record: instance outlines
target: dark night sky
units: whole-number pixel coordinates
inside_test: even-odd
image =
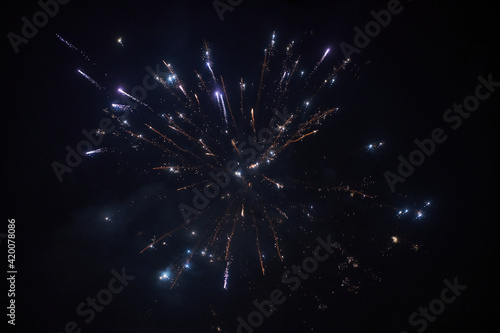
[[[2,234],[7,232],[7,219],[16,219],[16,328],[20,331],[62,332],[67,321],[76,321],[83,332],[212,332],[218,325],[223,332],[236,332],[236,316],[245,316],[255,309],[251,301],[268,297],[271,290],[278,287],[285,268],[309,255],[316,237],[333,232],[324,222],[304,236],[294,221],[282,246],[289,251],[284,265],[276,258],[266,261],[268,273],[263,277],[255,257],[233,265],[229,291],[221,289],[224,261],[211,266],[196,262],[173,290],[158,282],[158,275],[186,244],[182,236],[171,241],[171,250],[138,254],[153,236],[169,231],[182,221],[176,206],[185,199],[162,174],[143,171],[146,167],[140,153],[128,151],[130,144],[121,144],[114,153],[87,158],[59,184],[50,163],[65,160],[65,145],[75,146],[82,138],[81,130],[96,128],[111,100],[119,96],[112,91],[102,94],[75,71],[80,68],[107,87],[130,89],[141,82],[147,65],[153,67],[165,59],[194,86],[196,82],[192,70],[202,68],[201,54],[204,39],[210,43],[216,67],[227,82],[238,82],[240,77],[259,79],[264,47],[275,30],[279,47],[311,30],[315,37],[303,52],[311,59],[318,59],[326,47],[334,49],[330,66],[343,60],[338,44],[353,41],[355,27],[362,27],[371,20],[370,11],[386,9],[388,1],[244,1],[220,21],[211,1],[73,1],[59,7],[59,11],[16,55],[6,36],[3,45],[3,189],[4,193]],[[326,295],[336,277],[336,261],[326,262],[309,281],[254,332],[417,332],[408,323],[408,316],[440,295],[444,280],[456,278],[468,288],[425,332],[481,332],[498,317],[498,226],[498,144],[500,93],[499,87],[457,131],[448,131],[449,137],[404,184],[397,185],[396,194],[407,195],[407,202],[433,201],[427,217],[408,228],[412,238],[424,247],[417,254],[399,250],[390,257],[362,263],[381,272],[382,282],[363,285],[358,295],[339,290],[334,296]],[[319,133],[306,143],[298,144],[286,169],[290,174],[316,170],[313,175],[333,182],[370,175],[378,185],[380,197],[391,198],[382,173],[396,170],[400,153],[406,157],[416,147],[412,141],[429,137],[432,130],[443,125],[443,112],[473,93],[480,75],[500,82],[498,24],[497,12],[490,1],[477,1],[467,5],[450,1],[401,1],[404,8],[359,55],[354,55],[348,69],[338,77],[331,98],[343,111],[324,124]],[[112,269],[122,269],[137,277],[88,325],[74,312],[77,305],[108,285]],[[20,33],[23,15],[29,18],[41,8],[34,0],[1,5],[3,34]],[[376,140],[384,140],[387,146],[373,156],[362,156],[335,170],[335,176],[327,173],[338,156]],[[385,237],[390,229],[368,226],[372,216],[362,214],[348,230],[359,238]],[[56,32],[90,56],[91,63],[56,39]],[[239,255],[254,256],[255,248],[241,240]],[[350,250],[364,258],[370,257],[361,241]],[[289,200],[316,201],[304,192],[297,192]],[[112,223],[104,223],[104,216],[122,212]],[[319,310],[313,295],[319,295],[327,310]],[[151,93],[146,102],[162,96],[160,89]],[[316,218],[322,222],[332,214],[331,210]],[[123,48],[116,42],[118,35],[124,38]],[[2,239],[1,248],[6,258],[6,241]],[[104,141],[108,148],[120,140]],[[8,301],[4,288],[1,301]]]

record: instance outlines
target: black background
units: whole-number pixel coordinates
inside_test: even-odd
[[[208,270],[194,270],[173,292],[157,281],[158,269],[166,266],[156,254],[138,255],[152,235],[172,228],[177,222],[161,227],[167,213],[178,220],[175,200],[164,202],[141,200],[146,195],[175,196],[175,186],[167,186],[154,174],[141,172],[141,163],[125,154],[111,154],[87,159],[59,184],[50,163],[65,159],[65,145],[75,146],[82,138],[81,131],[97,127],[105,104],[110,103],[76,72],[77,67],[109,86],[132,88],[143,78],[147,64],[152,67],[165,58],[186,76],[201,65],[202,40],[210,41],[218,69],[231,79],[259,73],[264,47],[275,30],[281,46],[307,31],[314,30],[316,43],[311,49],[320,57],[326,46],[332,46],[336,60],[342,59],[338,46],[342,41],[352,44],[355,26],[362,27],[371,20],[370,11],[386,8],[387,1],[244,1],[220,21],[210,1],[73,1],[59,8],[59,13],[15,54],[6,36],[3,43],[2,135],[3,177],[2,232],[6,232],[8,217],[16,220],[17,275],[16,326],[20,331],[61,332],[67,321],[76,320],[84,332],[210,332],[215,325],[234,333],[238,317],[253,311],[252,299],[261,299],[276,287],[284,268],[269,268],[271,273],[262,278],[256,265],[226,292],[219,286],[225,263]],[[499,91],[495,93],[456,131],[449,131],[449,138],[398,190],[417,200],[432,200],[433,210],[414,230],[425,250],[420,256],[403,256],[381,265],[382,281],[357,294],[330,298],[326,311],[319,311],[306,295],[322,289],[319,281],[304,282],[304,293],[295,295],[256,331],[273,332],[409,332],[408,315],[440,295],[445,277],[468,285],[468,290],[428,327],[427,332],[484,332],[489,323],[495,327],[498,308],[498,170]],[[414,148],[413,139],[429,137],[431,130],[443,125],[442,113],[474,92],[479,74],[500,81],[499,62],[498,16],[493,2],[480,1],[464,4],[453,1],[404,1],[404,10],[358,55],[352,56],[353,69],[336,82],[342,111],[331,130],[311,139],[311,149],[302,148],[302,161],[329,154],[342,142],[355,147],[383,137],[387,144],[375,169],[361,166],[383,184],[383,171],[397,169],[397,155],[407,156]],[[108,284],[111,269],[125,268],[137,278],[88,326],[75,314],[75,306]],[[40,9],[35,1],[2,3],[2,34],[20,33],[23,15],[29,18]],[[128,217],[110,225],[102,222],[104,215],[119,209],[128,211]],[[56,39],[57,32],[92,58],[90,63]],[[251,279],[262,288],[250,291],[245,290],[245,279]],[[115,42],[118,35],[124,38],[123,48]],[[141,202],[132,208],[127,205],[132,199]],[[291,263],[298,262],[306,253],[292,258]],[[208,310],[216,307],[216,317]],[[236,267],[231,275],[240,275]]]

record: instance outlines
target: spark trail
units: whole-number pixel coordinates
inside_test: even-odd
[[[80,70],[78,70],[78,73],[82,75],[84,77],[90,82],[97,88],[100,90],[104,90],[104,86],[103,88],[98,82],[91,78],[91,77]]]

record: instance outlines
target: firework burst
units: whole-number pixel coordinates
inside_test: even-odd
[[[162,165],[153,168],[179,173],[182,178],[189,172],[192,179],[201,176],[202,180],[179,187],[178,191],[193,189],[193,206],[183,204],[179,207],[186,222],[176,229],[185,227],[199,217],[206,204],[197,202],[221,196],[225,198],[226,211],[215,219],[209,239],[211,246],[220,241],[225,242],[223,259],[227,262],[224,284],[226,288],[232,242],[236,230],[244,230],[247,225],[254,230],[256,251],[263,275],[265,271],[259,235],[266,231],[272,235],[277,257],[283,261],[277,230],[287,216],[276,202],[266,202],[269,192],[282,190],[285,186],[281,180],[272,177],[272,164],[278,160],[281,153],[292,145],[318,132],[318,128],[327,117],[337,111],[336,107],[318,107],[310,113],[315,98],[349,61],[344,61],[316,85],[311,83],[311,79],[329,52],[329,48],[317,63],[308,79],[301,79],[296,71],[301,57],[293,52],[294,41],[287,45],[278,80],[272,78],[267,82],[270,66],[277,52],[274,32],[271,41],[264,53],[259,83],[253,102],[248,102],[245,82],[241,77],[239,87],[239,100],[232,106],[223,76],[215,73],[210,49],[207,42],[204,43],[203,59],[208,70],[209,77],[206,81],[199,72],[195,72],[201,93],[186,90],[184,84],[169,63],[163,62],[170,72],[167,78],[155,77],[180,105],[174,114],[161,114],[165,121],[163,129],[154,128],[149,124],[144,124],[154,135],[146,136],[127,130],[130,135],[156,147],[176,160],[176,164]],[[298,105],[290,104],[290,90],[295,78],[302,81],[302,90],[307,89],[310,97]],[[176,230],[160,237],[146,247],[143,252],[171,234]],[[210,113],[219,112],[219,120],[211,121]],[[172,284],[173,287],[186,266],[182,266]],[[188,264],[200,244],[195,249],[186,260]],[[207,122],[202,126],[198,126],[200,118]],[[199,101],[203,94],[205,98],[204,104]],[[207,175],[211,175],[213,179],[210,183]],[[280,193],[270,194],[277,198]]]
[[[179,178],[178,192],[191,191],[193,202],[179,204],[179,211],[184,221],[172,230],[154,239],[141,252],[145,252],[180,230],[190,227],[204,215],[209,221],[199,236],[196,244],[178,264],[161,273],[160,279],[171,281],[171,288],[176,285],[182,273],[189,268],[195,254],[226,262],[223,287],[227,290],[230,264],[236,259],[233,253],[235,235],[240,232],[253,235],[255,250],[262,274],[266,273],[262,243],[263,234],[272,239],[275,256],[281,261],[285,260],[278,229],[287,221],[290,207],[299,207],[306,218],[312,219],[313,209],[304,205],[290,205],[287,195],[299,186],[314,193],[321,193],[323,198],[329,193],[345,193],[349,196],[368,200],[375,199],[375,194],[365,191],[371,181],[364,179],[358,187],[341,184],[333,186],[315,186],[306,181],[289,177],[281,172],[282,167],[274,167],[278,163],[286,163],[286,153],[295,145],[310,138],[320,131],[322,124],[340,109],[327,98],[321,98],[326,90],[330,89],[338,74],[348,66],[350,59],[338,61],[333,65],[328,61],[333,52],[328,48],[310,64],[302,64],[302,57],[294,40],[286,45],[283,50],[277,50],[276,36],[275,32],[265,50],[257,81],[249,84],[241,77],[237,85],[229,85],[218,72],[209,44],[204,41],[202,57],[204,68],[193,73],[198,85],[192,90],[177,73],[172,64],[162,60],[166,73],[155,73],[154,78],[170,97],[167,108],[153,106],[119,88],[118,92],[132,103],[113,104],[111,109],[104,111],[119,121],[120,127],[114,134],[118,136],[129,135],[134,146],[143,143],[158,149],[158,160],[169,161],[155,165],[151,169]],[[359,265],[339,244],[338,249],[348,265]],[[402,237],[389,235],[388,246],[404,242]],[[80,74],[100,90],[105,88],[80,70]],[[381,147],[384,142],[378,142],[359,149],[372,151]],[[399,218],[406,214],[399,210],[395,217]],[[308,73],[300,68],[308,66],[312,68]],[[420,209],[416,219],[424,215]],[[93,150],[89,155],[105,150]]]

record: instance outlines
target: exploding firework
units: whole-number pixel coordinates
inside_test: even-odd
[[[198,255],[226,262],[223,286],[227,290],[230,264],[237,259],[233,254],[235,234],[242,233],[252,235],[255,251],[262,274],[266,273],[262,241],[264,237],[271,240],[277,260],[283,261],[285,257],[279,231],[289,220],[290,209],[298,209],[305,219],[313,220],[314,207],[290,199],[290,194],[299,187],[322,199],[343,194],[357,200],[376,200],[377,195],[367,191],[372,181],[366,178],[356,185],[350,184],[318,185],[307,179],[295,179],[282,172],[292,147],[310,138],[320,131],[323,123],[340,110],[329,98],[322,98],[324,92],[331,88],[337,76],[349,66],[350,58],[327,65],[328,56],[333,53],[329,47],[310,64],[311,70],[306,74],[300,52],[294,40],[278,51],[275,32],[264,52],[257,82],[247,83],[241,78],[236,87],[227,85],[223,76],[218,73],[209,44],[204,41],[202,59],[205,69],[193,72],[197,82],[196,88],[189,88],[170,63],[163,61],[165,72],[155,73],[154,78],[170,97],[169,105],[165,111],[156,111],[162,109],[144,101],[121,88],[116,90],[123,98],[120,104],[114,103],[105,112],[118,121],[120,127],[113,133],[119,137],[129,136],[133,146],[145,143],[158,151],[156,161],[163,161],[151,168],[160,174],[166,173],[178,179],[178,192],[191,192],[192,202],[179,204],[179,212],[183,219],[174,229],[154,239],[141,252],[145,252],[180,230],[190,228],[204,217],[208,220],[192,249],[188,250],[181,262],[168,268],[159,278],[171,282],[171,288],[176,285],[182,273],[190,268],[193,256]],[[339,244],[336,248],[345,261],[339,265],[339,272],[348,267],[358,267],[358,262]],[[419,246],[397,235],[391,234],[386,237],[386,249],[404,242],[417,251]],[[415,219],[422,219],[424,207],[410,211],[391,208],[394,217],[400,219],[411,213]],[[385,142],[375,142],[357,150],[374,151],[380,149]],[[100,90],[105,88],[79,69],[80,74]],[[357,290],[346,276],[341,284],[350,290]],[[106,149],[97,149],[86,153],[90,155],[102,153]],[[83,53],[58,36],[67,45],[74,50]],[[366,207],[383,206],[373,201]]]
[[[200,181],[180,187],[179,191],[193,189],[193,207],[182,203],[179,207],[185,220],[183,227],[193,222],[205,208],[207,200],[220,195],[226,198],[226,211],[216,219],[210,239],[210,246],[219,241],[224,241],[224,259],[227,263],[224,284],[226,289],[232,238],[237,230],[243,230],[247,224],[255,231],[255,244],[262,274],[266,274],[258,235],[266,230],[272,234],[277,257],[283,260],[276,229],[287,218],[281,207],[274,202],[266,202],[269,191],[281,191],[285,187],[281,181],[268,175],[268,171],[288,147],[316,133],[322,121],[337,111],[336,107],[323,108],[319,107],[312,114],[308,114],[314,99],[349,61],[345,61],[331,71],[321,85],[311,85],[309,100],[290,106],[289,92],[297,73],[300,56],[293,53],[293,42],[286,47],[285,59],[282,64],[279,81],[272,87],[272,97],[268,97],[266,78],[272,60],[276,52],[275,33],[265,51],[260,78],[254,102],[247,102],[245,81],[240,79],[239,109],[231,103],[223,77],[215,75],[210,47],[204,42],[204,59],[210,75],[206,82],[200,73],[196,73],[201,91],[200,96],[196,93],[186,91],[185,86],[170,64],[164,62],[170,73],[166,79],[156,75],[157,79],[182,107],[182,111],[176,111],[174,115],[162,114],[169,132],[146,124],[154,136],[146,136],[127,130],[130,135],[153,145],[175,159],[178,163],[158,166],[153,169],[183,173],[191,173],[202,178],[203,191],[199,191]],[[219,112],[220,122],[208,120],[205,126],[198,126],[198,118],[210,119],[207,115],[215,111]],[[156,240],[143,250],[150,248],[173,232],[169,232]],[[328,49],[312,71],[317,70],[328,53]],[[201,94],[208,98],[209,106],[200,102]],[[310,84],[312,73],[307,80],[303,80],[303,88]],[[173,282],[172,287],[184,269],[184,265]],[[185,262],[189,263],[197,248]],[[209,182],[206,175],[210,175],[213,179]],[[268,124],[261,128],[263,122]]]

